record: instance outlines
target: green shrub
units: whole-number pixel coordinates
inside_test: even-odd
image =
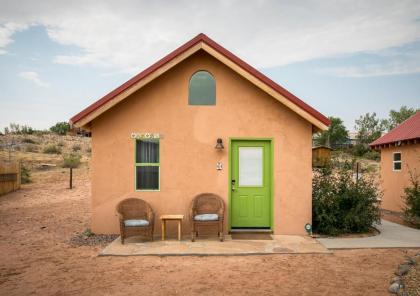
[[[404,211],[405,219],[410,223],[420,228],[420,183],[419,176],[416,171],[412,172],[410,170],[410,183],[411,183],[408,187],[404,188],[404,193],[403,198],[405,202],[405,206]]]
[[[61,149],[55,145],[48,145],[44,147],[43,152],[43,153],[50,154],[61,154]]]
[[[36,144],[36,141],[30,138],[23,138],[22,141],[24,143],[32,144]]]
[[[380,153],[377,151],[371,150],[367,152],[363,155],[364,158],[376,161],[380,161]]]
[[[77,152],[81,150],[81,146],[78,144],[76,144],[72,146],[72,148],[73,152]]]
[[[66,134],[70,129],[70,125],[66,122],[57,122],[54,126],[50,127],[50,131],[55,133],[59,135],[66,135]]]
[[[66,168],[75,168],[79,166],[81,162],[81,155],[73,153],[71,153],[63,156],[63,167]]]
[[[356,182],[353,177],[353,171],[343,167],[337,168],[327,167],[316,171],[313,180],[313,226],[314,232],[330,235],[337,235],[345,233],[354,233],[367,232],[374,223],[380,221],[380,213],[379,202],[381,195],[374,184],[373,180],[363,177]]]
[[[358,157],[365,155],[369,150],[370,149],[366,146],[361,144],[356,144],[352,149],[352,154],[355,156],[360,156]]]
[[[27,169],[22,163],[21,168],[21,183],[23,184],[30,183],[31,181],[31,175],[29,169]]]

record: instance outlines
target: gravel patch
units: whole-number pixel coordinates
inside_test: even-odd
[[[96,234],[85,231],[85,232],[77,234],[70,239],[69,244],[75,247],[86,246],[104,246],[110,243],[116,239],[119,235],[113,234],[108,235],[102,234]]]
[[[404,285],[404,290],[408,295],[413,296],[420,296],[420,268],[418,264],[414,266],[411,269],[406,275],[402,277],[402,281]]]

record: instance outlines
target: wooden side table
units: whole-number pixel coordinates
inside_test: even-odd
[[[166,230],[166,221],[177,221],[178,223],[178,240],[181,240],[182,228],[182,221],[184,217],[184,215],[162,215],[160,216],[162,231],[162,240],[165,240]]]

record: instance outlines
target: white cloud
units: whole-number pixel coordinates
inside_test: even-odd
[[[315,72],[322,74],[340,77],[350,77],[355,78],[399,75],[420,73],[420,51],[412,48],[394,48],[376,52],[375,54],[370,54],[362,58],[357,60],[357,62],[346,66],[330,67],[315,69]]]
[[[44,87],[49,87],[50,85],[50,84],[46,82],[41,80],[38,73],[37,72],[29,71],[24,71],[26,72],[21,72],[17,75],[22,78],[33,82],[39,86]]]
[[[37,24],[45,26],[51,39],[61,44],[78,46],[82,52],[62,54],[54,58],[55,63],[81,65],[91,65],[105,68],[109,71],[136,72],[148,66],[197,34],[203,32],[256,67],[271,67],[318,58],[367,51],[376,51],[409,43],[420,39],[420,1],[413,0],[335,1],[315,0],[303,1],[260,1],[246,2],[238,0],[226,1],[103,1],[74,1],[65,3],[60,1],[1,1],[0,22],[8,26],[11,22],[28,25]],[[3,39],[3,48],[10,43],[10,29]]]
[[[6,48],[9,44],[13,42],[12,37],[11,39],[12,36],[15,32],[23,30],[27,28],[27,25],[19,24],[13,22],[9,22],[4,24],[0,24],[0,54],[6,54],[7,52]]]
[[[369,65],[361,67],[353,66],[344,67],[328,68],[320,70],[318,72],[329,75],[341,77],[350,77],[355,78],[370,77],[381,76],[398,75],[409,74],[420,73],[420,65],[410,65],[399,63],[394,64],[390,64],[382,65],[377,64],[375,65]]]

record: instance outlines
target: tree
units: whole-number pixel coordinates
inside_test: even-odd
[[[385,129],[385,122],[376,117],[376,113],[367,113],[359,117],[355,122],[355,129],[357,133],[356,137],[357,143],[354,148],[354,152],[356,155],[363,156],[369,150],[368,145],[375,140],[380,137]]]
[[[70,129],[70,125],[66,122],[57,122],[54,126],[50,127],[50,131],[55,133],[59,135],[65,135]]]
[[[321,133],[319,136],[315,138],[315,143],[318,145],[329,145],[334,148],[339,146],[340,144],[344,144],[347,140],[348,136],[348,132],[345,127],[342,120],[340,118],[336,117],[330,116],[331,123],[328,130]]]
[[[402,106],[399,111],[393,110],[392,109],[389,113],[389,117],[390,118],[385,121],[386,127],[388,131],[394,128],[415,114],[420,111],[420,107],[419,109],[411,108],[406,107],[408,106]]]
[[[384,121],[376,117],[376,113],[375,112],[371,114],[367,113],[359,117],[355,122],[355,130],[358,132],[356,137],[358,144],[367,146],[367,145],[375,140],[380,137],[382,133],[385,129],[385,125]]]
[[[64,168],[68,168],[70,169],[69,182],[69,188],[72,189],[73,187],[73,168],[77,168],[80,165],[81,161],[81,154],[71,153],[69,154],[63,155],[63,166]]]

